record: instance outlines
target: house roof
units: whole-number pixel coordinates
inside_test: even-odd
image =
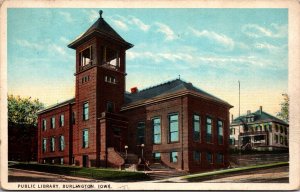
[[[75,98],[71,98],[71,99],[66,100],[59,103],[55,104],[49,106],[44,109],[41,110],[37,112],[37,114],[41,114],[54,109],[59,107],[63,107],[62,106],[75,103]]]
[[[235,118],[231,124],[233,125],[237,125],[242,122],[242,121],[246,123],[246,117],[252,116],[256,117],[254,118],[256,119],[248,124],[262,123],[271,122],[276,122],[285,125],[289,125],[286,122],[271,115],[263,111],[259,110],[256,111],[256,112],[245,115],[243,115],[239,117]]]
[[[110,38],[111,39],[115,40],[122,44],[128,49],[132,47],[133,47],[133,45],[125,41],[109,24],[102,18],[102,13],[104,13],[100,10],[99,12],[100,16],[98,20],[84,33],[76,39],[71,43],[67,46],[70,48],[76,49],[77,46],[90,37],[95,34],[98,35]]]
[[[141,103],[146,102],[151,99],[158,98],[181,92],[187,91],[191,93],[195,93],[201,96],[210,100],[224,104],[230,107],[232,107],[230,104],[196,87],[191,84],[193,83],[188,83],[180,79],[176,79],[171,81],[170,81],[139,91],[135,93],[125,93],[125,104],[126,106],[138,103]]]

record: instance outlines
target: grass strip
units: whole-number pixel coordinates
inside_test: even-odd
[[[11,168],[30,170],[49,173],[65,175],[70,176],[81,177],[95,179],[99,180],[116,181],[138,181],[149,180],[149,176],[142,172],[134,172],[115,170],[111,169],[99,168],[87,168],[71,166],[61,165],[38,164],[36,164],[18,163],[16,164],[8,166]]]
[[[259,165],[255,165],[244,167],[235,168],[231,169],[228,169],[216,171],[211,172],[201,173],[196,174],[188,175],[181,177],[182,179],[186,179],[190,181],[200,179],[204,179],[205,177],[216,176],[225,174],[230,173],[237,173],[245,171],[249,171],[259,169],[266,168],[270,168],[280,166],[289,165],[289,162],[280,162],[276,163]]]

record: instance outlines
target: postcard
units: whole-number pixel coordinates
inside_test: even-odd
[[[299,50],[299,1],[294,0],[260,1],[110,1],[24,1],[5,0],[1,5],[1,164],[1,189],[6,190],[294,190],[299,190],[299,72]]]

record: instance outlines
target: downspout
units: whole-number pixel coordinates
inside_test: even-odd
[[[74,117],[73,116],[72,107],[71,105],[73,104],[69,103],[69,165],[71,165],[74,163],[72,162],[73,156],[73,118],[76,118]]]

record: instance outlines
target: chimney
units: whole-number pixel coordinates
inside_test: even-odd
[[[262,106],[260,106],[260,114],[262,114]]]
[[[132,87],[131,90],[132,95],[133,94],[138,92],[138,88],[136,87]]]
[[[250,115],[251,114],[251,110],[247,110],[247,115]]]

